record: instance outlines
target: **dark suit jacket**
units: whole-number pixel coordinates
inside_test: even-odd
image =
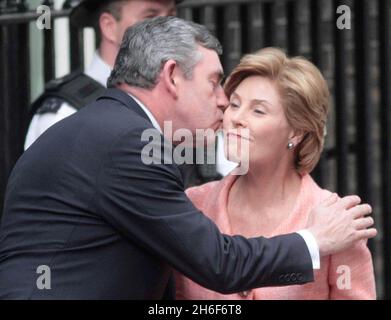
[[[231,293],[262,286],[298,284],[314,280],[311,259],[304,240],[297,234],[285,235],[269,239],[261,238],[246,239],[240,236],[231,237],[221,234],[215,224],[194,207],[184,193],[181,174],[176,165],[160,164],[144,165],[141,160],[141,151],[149,141],[141,141],[141,133],[152,126],[145,113],[129,95],[117,89],[108,89],[105,95],[80,111],[49,128],[19,159],[9,179],[0,234],[0,298],[39,299],[159,299],[164,297],[171,271],[175,268],[203,286],[222,293]],[[50,289],[39,289],[37,268],[43,264],[50,268]]]

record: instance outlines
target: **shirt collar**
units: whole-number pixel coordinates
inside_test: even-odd
[[[136,101],[136,102],[142,109],[146,114],[151,122],[154,128],[158,130],[162,135],[163,133],[163,132],[157,120],[156,119],[147,107],[138,99],[134,96],[129,93],[128,94],[129,96]]]
[[[105,87],[107,86],[107,81],[111,73],[112,69],[108,64],[104,62],[102,58],[100,57],[98,52],[96,51],[94,54],[93,58],[89,67],[85,69],[85,74],[89,76],[95,80],[100,83]]]

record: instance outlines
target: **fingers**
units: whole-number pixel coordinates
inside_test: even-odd
[[[327,207],[333,205],[338,199],[338,195],[336,193],[332,193],[332,194],[321,202],[321,205],[325,207]]]
[[[355,195],[351,196],[346,196],[341,199],[339,199],[336,203],[332,205],[336,209],[343,209],[347,210],[358,205],[361,201],[360,197],[359,197]]]
[[[372,226],[373,226],[374,222],[373,218],[369,217],[365,217],[367,218],[363,218],[356,220],[355,221],[355,226],[356,230],[361,230],[366,229]]]
[[[366,204],[361,204],[347,210],[348,213],[352,214],[353,218],[356,219],[360,218],[366,215],[368,215],[372,213],[372,208],[370,205]]]
[[[369,228],[371,229],[366,229],[358,231],[357,232],[357,240],[361,240],[373,238],[377,235],[377,230],[374,228]]]

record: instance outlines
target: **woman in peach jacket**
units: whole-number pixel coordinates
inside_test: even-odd
[[[235,175],[235,171],[220,181],[188,189],[186,193],[196,206],[214,221],[224,234],[252,237],[260,236],[269,237],[305,229],[312,208],[330,195],[329,191],[320,188],[309,175],[317,163],[324,144],[325,128],[329,104],[329,93],[327,84],[320,72],[312,63],[301,57],[288,58],[280,49],[266,48],[243,58],[227,80],[225,90],[230,102],[224,115],[225,152],[228,159],[239,163],[242,168],[248,163],[248,172],[243,175]],[[176,272],[177,299],[372,299],[376,298],[372,258],[364,241],[344,252],[321,258],[320,269],[314,271],[315,281],[307,284],[282,287],[260,288],[235,294],[225,295],[204,288]],[[298,275],[286,275],[293,277]]]

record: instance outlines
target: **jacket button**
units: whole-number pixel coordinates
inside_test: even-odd
[[[291,281],[290,275],[288,274],[286,274],[284,278],[285,282],[288,283]]]
[[[299,281],[303,281],[303,274],[302,273],[298,273],[297,276],[297,280]]]
[[[297,280],[297,275],[294,273],[293,273],[290,275],[290,279],[292,282],[296,282]]]
[[[239,293],[240,297],[245,298],[247,298],[250,293],[250,291],[244,291]]]
[[[285,276],[281,275],[279,277],[279,282],[282,283],[284,282],[284,277]]]

